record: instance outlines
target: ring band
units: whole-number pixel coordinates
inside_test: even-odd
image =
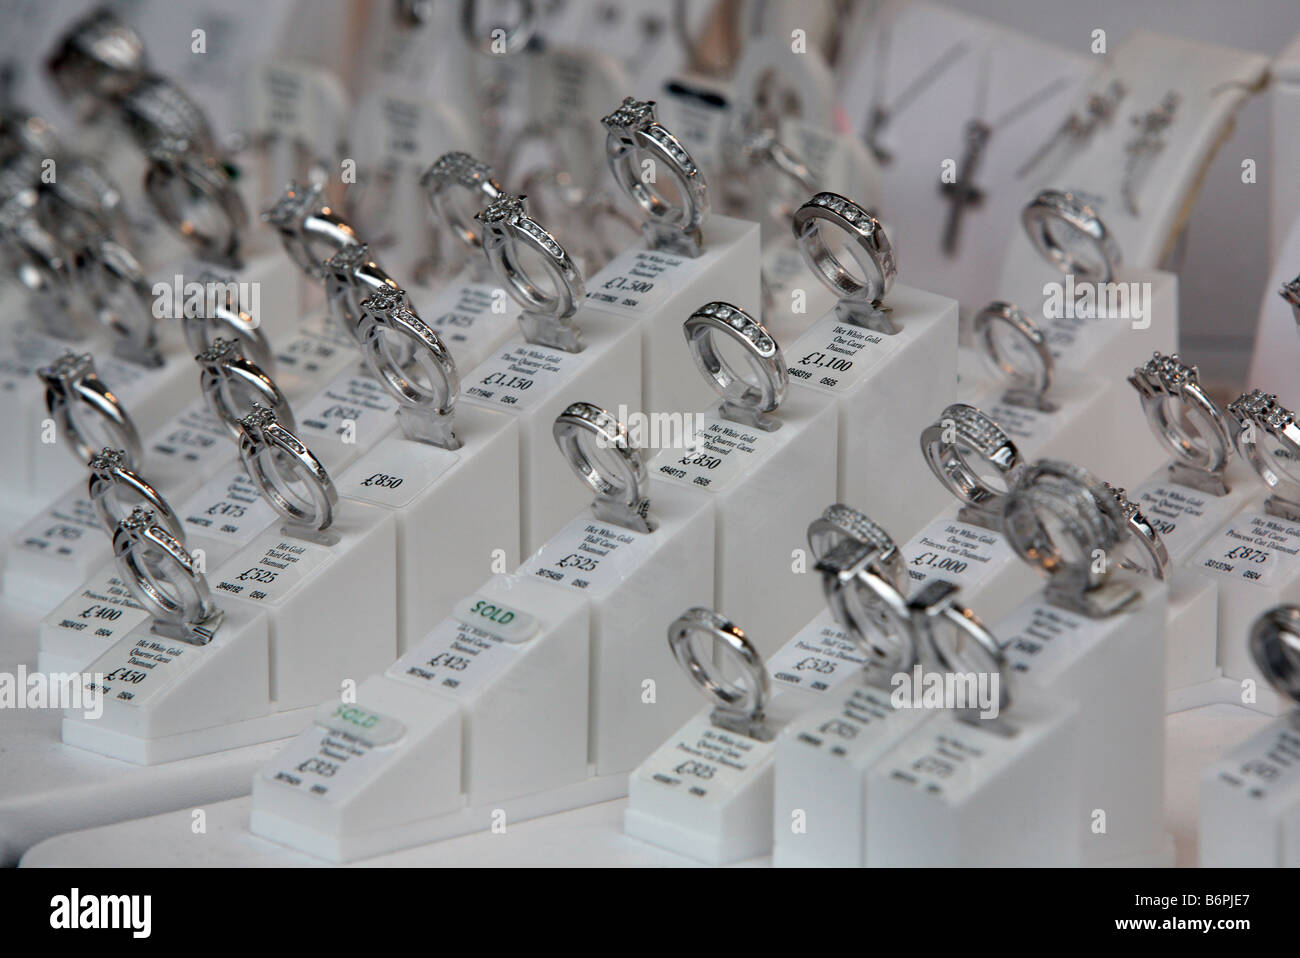
[[[1300,702],[1300,607],[1292,605],[1281,605],[1265,611],[1253,624],[1249,637],[1249,647],[1254,664],[1277,691],[1295,702]]]
[[[738,307],[724,302],[710,302],[693,312],[683,324],[683,330],[694,364],[722,397],[722,416],[769,431],[779,428],[780,422],[765,414],[775,411],[785,398],[789,383],[788,369],[780,347],[762,324]],[[740,346],[755,377],[749,378],[738,372],[718,350],[713,337],[722,332]]]
[[[85,246],[78,257],[78,271],[90,291],[100,323],[111,332],[114,342],[114,354],[134,364],[155,368],[163,364],[152,307],[153,297],[140,265],[128,249],[113,241],[105,240]]]
[[[897,274],[896,258],[889,240],[882,226],[867,210],[840,194],[824,191],[816,194],[795,211],[792,221],[793,232],[804,260],[821,281],[837,296],[844,308],[841,312],[843,318],[861,323],[881,312],[884,298],[892,288]],[[847,268],[831,251],[822,233],[824,222],[833,225],[848,234],[847,250],[862,271],[861,279]],[[884,323],[882,329],[886,332],[897,331]]]
[[[361,329],[363,314],[360,302],[369,295],[385,289],[400,292],[404,300],[406,294],[400,290],[397,283],[372,258],[367,243],[343,246],[322,264],[328,308],[335,321],[360,348],[364,341]]]
[[[741,629],[724,617],[708,608],[694,606],[671,623],[668,629],[668,642],[675,659],[714,704],[710,722],[716,726],[759,740],[769,740],[773,734],[764,724],[766,705],[770,695],[770,682],[760,654]],[[725,657],[740,674],[740,681],[729,680],[720,664]],[[709,654],[702,656],[695,643],[702,636],[710,641]]]
[[[1022,210],[1022,223],[1034,247],[1041,255],[1064,273],[1076,275],[1081,280],[1098,283],[1109,283],[1122,259],[1118,244],[1094,210],[1072,193],[1047,189],[1039,194]],[[1095,261],[1090,262],[1067,246],[1054,231],[1062,225],[1068,229],[1072,238],[1088,247],[1095,256]]]
[[[1012,699],[1010,690],[1012,671],[997,638],[972,611],[954,600],[959,586],[943,580],[933,580],[908,602],[915,622],[919,623],[923,656],[934,670],[952,674],[997,675],[1000,711],[1008,707]]]
[[[279,423],[271,409],[255,405],[252,412],[240,421],[241,429],[239,455],[245,471],[274,510],[290,523],[313,532],[324,532],[332,523],[334,510],[338,502],[338,494],[327,470],[307,447],[291,432]],[[294,482],[302,482],[307,488],[310,498],[302,496],[294,487]]]
[[[641,101],[628,96],[614,112],[602,118],[601,122],[607,131],[606,150],[608,165],[616,182],[636,203],[646,218],[645,233],[652,249],[663,249],[689,256],[699,256],[702,244],[701,229],[709,214],[708,190],[703,174],[683,144],[657,121],[654,101]],[[669,201],[643,174],[643,162],[648,161],[667,171],[677,191],[681,205]]]
[[[223,164],[214,157],[194,152],[186,143],[166,140],[150,150],[144,183],[146,195],[160,218],[204,260],[228,268],[240,268],[242,264],[240,253],[241,239],[247,225],[248,214],[242,198]]]
[[[169,535],[183,545],[185,541],[184,528],[169,504],[154,487],[131,469],[122,450],[106,448],[88,460],[89,476],[87,490],[88,496],[108,534],[112,536],[118,525],[131,511],[124,503],[129,498],[140,500],[151,511],[155,521],[165,529]]]
[[[322,279],[325,274],[324,261],[346,246],[359,245],[360,241],[352,227],[323,203],[323,189],[318,183],[305,187],[291,182],[273,204],[262,213],[262,219],[277,229],[286,253],[310,279]],[[328,252],[318,256],[317,250],[323,246]]]
[[[200,390],[208,408],[226,427],[237,443],[242,433],[240,422],[257,407],[264,406],[274,413],[278,422],[291,432],[296,431],[295,420],[288,400],[271,377],[258,366],[244,357],[236,341],[219,337],[213,340],[208,349],[196,355],[194,360],[200,365]]]
[[[196,355],[207,351],[218,338],[232,339],[237,343],[240,354],[270,376],[275,373],[275,354],[261,328],[260,317],[254,317],[243,310],[238,298],[239,285],[234,278],[203,270],[196,277],[196,283],[208,292],[203,310],[197,313],[184,312],[182,320],[184,334],[190,353]],[[218,291],[220,295],[212,296],[210,291]]]
[[[17,279],[24,289],[44,331],[55,338],[71,341],[81,340],[87,334],[78,319],[79,310],[76,292],[81,286],[74,259],[66,252],[64,245],[43,227],[17,199],[11,199],[0,205],[0,253],[5,261],[6,271]]]
[[[48,68],[63,95],[88,93],[97,101],[102,102],[126,92],[139,83],[147,70],[147,60],[142,40],[137,33],[126,25],[107,7],[99,7],[75,22],[62,36],[55,52],[48,61]]]
[[[1013,304],[995,300],[974,316],[973,329],[977,342],[988,363],[1010,386],[1002,401],[1012,404],[1050,411],[1053,406],[1044,398],[1053,380],[1054,361],[1042,330],[1026,313]]]
[[[150,510],[135,508],[129,516],[118,523],[113,535],[113,551],[120,575],[153,618],[153,630],[159,634],[200,645],[210,642],[224,615],[212,600],[205,577],[196,567],[191,556],[182,543],[168,533]]]
[[[1148,575],[1160,582],[1166,579],[1171,559],[1162,538],[1136,505],[1129,500],[1124,489],[1107,485],[1125,517],[1124,529],[1127,535],[1120,546],[1129,554],[1120,558],[1120,568]],[[1129,543],[1135,544],[1136,549],[1126,548]],[[1133,558],[1134,550],[1139,554]]]
[[[933,474],[963,505],[961,520],[995,529],[1001,528],[1001,501],[1012,487],[1023,464],[1017,447],[992,418],[976,407],[957,402],[944,409],[937,420],[922,432],[920,442],[923,455]],[[996,489],[983,477],[989,467],[1004,479],[1005,489]],[[968,454],[979,460],[984,469],[978,468],[967,459]]]
[[[592,509],[598,518],[641,532],[652,532],[657,526],[649,516],[649,501],[645,494],[649,482],[642,451],[630,442],[625,426],[616,417],[594,404],[578,402],[570,405],[558,416],[553,426],[553,436],[563,456],[576,473],[597,495]],[[613,452],[612,456],[596,457],[591,444]],[[613,466],[613,470],[602,467],[602,462]]]
[[[70,444],[79,462],[84,464],[96,455],[97,450],[107,447],[123,451],[127,465],[132,468],[142,460],[142,444],[134,424],[116,397],[98,377],[91,354],[77,354],[69,351],[37,373],[46,386],[45,401],[49,416]]]
[[[867,656],[870,665],[892,672],[908,671],[917,660],[919,652],[916,634],[908,604],[899,587],[880,574],[878,563],[879,550],[874,546],[846,539],[817,560],[816,569],[822,573],[823,590],[832,615]]]
[[[887,531],[862,512],[842,503],[836,503],[827,507],[820,516],[810,523],[806,533],[809,547],[816,562],[846,542],[875,549],[877,553],[873,569],[901,592],[905,590],[907,581],[906,569],[901,551]]]
[[[1276,396],[1253,390],[1232,401],[1226,411],[1237,423],[1235,441],[1238,451],[1251,465],[1272,494],[1266,502],[1266,510],[1272,514],[1300,521],[1300,477],[1287,466],[1300,460],[1300,427],[1296,424],[1294,414],[1277,402]],[[1266,436],[1274,442],[1263,441]]]
[[[482,228],[475,225],[473,217],[463,217],[452,196],[467,193],[478,210],[488,207],[503,195],[504,190],[494,177],[491,168],[466,152],[454,151],[441,155],[422,176],[420,181],[435,217],[457,235],[464,244],[475,251],[483,248]]]
[[[1232,431],[1227,418],[1218,405],[1201,386],[1197,367],[1183,364],[1176,355],[1163,356],[1157,351],[1144,367],[1137,367],[1127,381],[1138,391],[1145,418],[1156,436],[1176,459],[1170,470],[1176,481],[1214,495],[1226,495],[1223,474],[1234,448]],[[1194,423],[1190,432],[1187,424],[1190,419]]]

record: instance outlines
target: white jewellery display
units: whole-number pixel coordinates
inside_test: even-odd
[[[957,349],[957,303],[910,288],[893,286],[896,268],[891,246],[882,226],[858,204],[835,193],[817,193],[795,213],[793,231],[810,270],[838,297],[835,308],[817,320],[786,351],[794,395],[803,394],[834,409],[838,419],[837,496],[878,514],[888,509],[901,533],[915,531],[938,510],[943,500],[926,479],[923,465],[911,454],[915,436],[928,424],[936,406],[953,398]],[[857,264],[857,273],[833,254],[823,231],[831,228],[848,235],[845,249]]]
[[[606,408],[634,408],[642,398],[640,332],[633,326],[609,314],[582,308],[582,278],[559,242],[527,215],[522,198],[508,193],[475,216],[482,225],[485,252],[499,282],[524,310],[518,315],[522,333],[511,338],[488,359],[462,377],[465,401],[513,416],[519,427],[521,554],[533,552],[583,504],[581,489],[574,486],[563,460],[555,456],[548,438],[552,423],[576,396],[589,396]],[[541,262],[545,278],[533,279],[536,262]]]
[[[661,483],[692,489],[691,496],[710,503],[716,522],[715,602],[772,630],[759,641],[778,644],[807,622],[817,607],[816,586],[799,562],[805,518],[793,504],[833,500],[836,410],[809,393],[787,391],[788,374],[781,348],[761,324],[737,307],[723,301],[704,304],[686,318],[682,330],[698,370],[722,398],[714,406],[688,420],[694,423],[684,448],[665,448],[649,463],[650,474]],[[759,647],[765,656],[776,649]]]

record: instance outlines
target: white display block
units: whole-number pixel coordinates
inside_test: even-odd
[[[520,474],[521,554],[531,554],[589,501],[590,492],[584,484],[575,480],[571,468],[557,449],[552,434],[554,421],[571,402],[585,401],[615,412],[621,405],[634,410],[642,400],[639,328],[613,315],[584,308],[573,317],[586,346],[579,354],[527,343],[518,333],[479,366],[461,374],[462,400],[512,414],[519,423]]]
[[[282,392],[295,405],[316,395],[345,369],[356,369],[358,358],[355,343],[345,339],[345,334],[329,316],[317,310],[300,323],[286,331],[281,338],[272,338],[276,359],[275,379]]]
[[[990,867],[1069,866],[1079,864],[1080,850],[1076,836],[1081,786],[1077,741],[1079,716],[1076,704],[1036,690],[1025,689],[996,720],[947,710],[936,712],[932,720],[911,732],[866,773],[866,864],[870,867]]]
[[[207,572],[214,570],[266,529],[283,521],[239,463],[233,463],[219,470],[192,495],[181,501],[176,511],[186,534],[186,542],[192,553],[197,548],[203,548],[202,565]]]
[[[1262,498],[1255,498],[1223,524],[1193,552],[1187,568],[1211,578],[1218,583],[1218,664],[1222,674],[1240,685],[1240,695],[1233,699],[1238,703],[1274,716],[1287,706],[1261,674],[1250,656],[1248,644],[1249,630],[1260,613],[1277,605],[1300,601],[1300,524],[1265,513]]]
[[[765,711],[764,730],[772,736],[756,738],[713,725],[710,707],[695,715],[633,772],[629,782],[629,804],[623,824],[627,834],[709,864],[720,865],[767,853],[771,850],[775,737],[791,718],[817,706],[834,688],[863,668],[864,658],[826,610],[782,647],[766,664],[772,684],[772,697]]]
[[[807,330],[811,324],[834,307],[836,298],[832,291],[811,273],[799,248],[793,245],[773,245],[764,249],[762,275],[764,303],[762,323],[777,343],[787,347],[796,342]],[[844,195],[857,195],[852,192],[837,191]]]
[[[872,678],[860,670],[831,695],[834,702],[806,713],[787,724],[776,744],[773,814],[773,864],[779,867],[858,867],[865,864],[867,816],[865,782],[868,768],[886,754],[894,743],[935,716],[933,709],[894,709],[886,676]]]
[[[720,402],[705,412],[689,449],[664,449],[647,464],[648,471],[659,482],[690,488],[696,496],[713,502],[716,519],[715,603],[710,606],[737,622],[753,623],[755,644],[764,656],[772,654],[781,642],[806,624],[821,605],[820,584],[806,553],[806,527],[836,496],[835,477],[830,464],[835,461],[837,408],[822,397],[804,390],[791,390],[774,416],[782,425],[770,432],[720,417]],[[801,566],[796,562],[796,549],[808,560]]]
[[[115,566],[109,565],[90,578],[82,588],[74,592],[42,620],[40,628],[40,647],[37,663],[38,670],[46,673],[80,671],[96,660],[117,641],[149,618],[148,612],[136,600],[130,589],[119,577]]]
[[[844,322],[832,310],[813,323],[806,333],[784,348],[792,385],[789,402],[806,389],[816,392],[816,401],[834,406],[838,417],[837,498],[885,524],[895,537],[908,537],[943,507],[948,494],[934,480],[919,450],[919,435],[955,396],[958,323],[957,302],[909,287],[895,286],[888,299],[890,318],[901,328],[895,335],[886,334]]]
[[[591,309],[612,313],[635,322],[641,333],[643,412],[687,412],[707,406],[715,396],[711,385],[697,373],[681,325],[697,309],[713,300],[727,302],[757,316],[761,315],[760,228],[756,223],[714,215],[703,226],[703,251],[695,259],[659,250],[647,250],[643,241],[620,254],[586,282],[585,304]]]
[[[349,861],[493,826],[495,815],[510,822],[577,804],[584,791],[618,793],[624,787],[618,775],[602,781],[588,778],[588,604],[581,597],[513,576],[496,576],[456,605],[456,610],[382,674],[369,677],[358,689],[356,704],[328,701],[319,708],[311,724],[254,778],[251,832],[331,861]]]
[[[454,451],[407,439],[398,431],[383,439],[337,478],[336,485],[341,499],[362,501],[391,512],[396,523],[397,640],[399,653],[407,650],[450,611],[453,605],[494,569],[513,569],[519,562],[519,445],[516,420],[466,403],[457,408],[454,429],[463,446]]]
[[[445,286],[428,291],[418,287],[406,290],[417,312],[436,333],[451,352],[459,370],[472,370],[485,361],[517,333],[520,308],[502,287],[493,284],[473,281],[471,273],[467,271]]]
[[[1016,690],[1026,684],[1080,708],[1078,745],[1081,790],[1074,830],[1078,844],[1077,861],[1084,865],[1158,864],[1167,852],[1164,830],[1165,630],[1168,591],[1164,584],[1126,573],[1116,573],[1111,581],[1130,583],[1142,591],[1139,600],[1124,611],[1097,620],[1044,603],[1041,593],[1035,594],[1004,619],[992,625],[1014,671]]]
[[[396,652],[396,525],[391,512],[354,501],[341,504],[328,531],[339,540],[329,545],[297,537],[273,524],[209,575],[212,596],[223,607],[240,603],[265,610],[270,641],[272,699],[282,709],[316,704],[346,679],[356,681],[394,659]]]
[[[667,627],[679,611],[693,606],[714,607],[714,526],[712,502],[652,479],[649,489],[650,514],[659,526],[651,533],[640,533],[584,515],[570,521],[518,569],[518,577],[550,584],[555,589],[585,595],[590,606],[591,656],[589,759],[596,777],[627,772],[644,759],[698,704],[698,694],[682,677],[667,640]]]
[[[1228,752],[1203,772],[1198,787],[1199,841],[1199,864],[1204,867],[1300,867],[1300,712],[1292,709]]]
[[[315,395],[294,404],[297,437],[307,446],[333,476],[338,475],[397,428],[397,401],[378,380],[357,365],[347,365]]]

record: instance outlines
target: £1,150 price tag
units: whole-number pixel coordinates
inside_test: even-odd
[[[525,409],[542,401],[563,383],[570,379],[586,358],[583,353],[571,353],[542,346],[520,342],[505,344],[497,353],[470,372],[463,381],[463,390],[466,396],[494,406],[511,409]]]

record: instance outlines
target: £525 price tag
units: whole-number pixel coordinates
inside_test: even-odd
[[[586,591],[597,591],[614,586],[626,579],[648,556],[653,547],[653,536],[602,523],[592,519],[580,518],[569,523],[537,552],[520,566],[516,574]]]

